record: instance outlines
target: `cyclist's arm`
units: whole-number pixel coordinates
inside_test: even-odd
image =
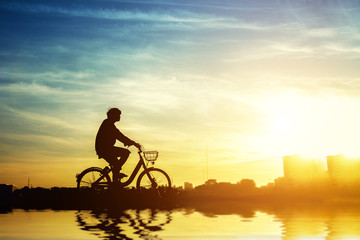
[[[132,140],[127,137],[117,129],[117,133],[116,136],[117,140],[121,141],[125,146],[130,146],[134,145],[134,146],[138,147],[141,145]]]

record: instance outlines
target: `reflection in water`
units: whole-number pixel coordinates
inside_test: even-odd
[[[77,222],[81,229],[88,231],[101,238],[108,239],[181,239],[187,238],[206,239],[210,238],[233,239],[246,239],[250,238],[263,239],[281,239],[285,240],[296,239],[324,239],[328,240],[347,239],[360,239],[360,206],[330,206],[324,205],[288,206],[250,205],[237,202],[223,204],[206,202],[202,204],[194,204],[192,208],[188,207],[180,209],[175,209],[167,211],[146,209],[147,210],[127,210],[119,212],[78,211],[76,215]]]
[[[75,239],[195,239],[275,239],[281,240],[304,239],[319,239],[328,240],[351,239],[360,239],[360,205],[337,205],[313,204],[309,206],[289,206],[270,204],[266,205],[243,203],[239,202],[235,203],[223,202],[212,203],[208,201],[190,206],[166,211],[149,209],[143,210],[105,211],[65,211],[43,210],[44,211],[14,209],[11,213],[0,214],[0,239],[16,240],[51,239]]]
[[[338,239],[360,239],[360,206],[348,205],[349,206],[340,205],[330,206],[324,205],[326,206],[320,205],[304,206],[300,206],[289,208],[278,209],[273,212],[282,223],[282,235],[284,240],[299,239],[298,237],[305,237],[309,238],[333,240]]]
[[[339,216],[332,216],[330,221],[327,225],[329,233],[328,235],[328,239],[342,239],[344,235],[345,236],[349,236],[349,238],[352,237],[352,239],[360,239],[360,220],[358,216],[357,217],[350,213],[350,214]]]
[[[132,210],[103,212],[91,211],[78,211],[76,215],[76,220],[81,229],[92,232],[93,234],[106,239],[134,239],[132,238],[160,239],[155,233],[163,230],[163,226],[169,224],[172,220],[170,211],[163,211],[151,209],[147,209],[145,210]]]

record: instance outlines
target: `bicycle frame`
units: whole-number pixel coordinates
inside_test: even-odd
[[[121,182],[121,185],[126,186],[130,185],[135,178],[139,171],[142,166],[145,171],[147,168],[147,167],[143,158],[141,154],[141,151],[138,151],[139,158],[139,162],[138,163],[132,172],[132,173],[128,179],[124,182]],[[150,175],[149,178],[151,179]]]
[[[120,185],[124,187],[130,185],[133,181],[140,170],[142,166],[145,172],[148,169],[146,165],[142,155],[141,156],[142,151],[138,151],[139,159],[139,161],[132,172],[132,173],[128,179],[124,182],[120,182]],[[93,183],[98,183],[106,176],[104,175],[101,177],[96,181]],[[150,174],[147,173],[147,175],[152,183],[153,181],[151,177]],[[108,174],[107,172],[106,174]]]

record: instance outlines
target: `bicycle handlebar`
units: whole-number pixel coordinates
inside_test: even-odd
[[[138,151],[139,153],[144,152],[144,148],[141,144],[137,143],[134,145],[134,146],[138,148]]]

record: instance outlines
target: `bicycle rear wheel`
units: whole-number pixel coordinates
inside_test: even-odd
[[[137,189],[149,189],[166,188],[170,188],[171,186],[171,181],[167,173],[164,171],[160,169],[154,168],[148,168],[148,169],[142,172],[139,176],[137,180]]]
[[[77,183],[77,188],[80,189],[94,189],[99,190],[103,189],[108,188],[109,185],[111,181],[111,179],[109,175],[103,173],[102,169],[96,168],[89,168],[84,171],[79,175]]]

